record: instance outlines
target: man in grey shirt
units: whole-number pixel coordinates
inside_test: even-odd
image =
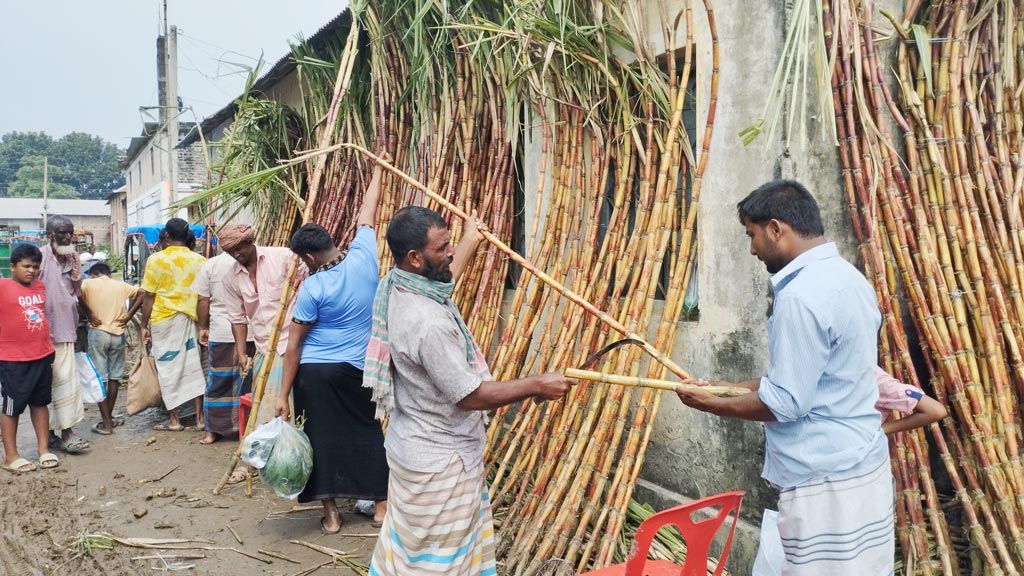
[[[493,529],[482,460],[485,438],[485,411],[533,397],[549,401],[564,397],[572,382],[556,372],[505,382],[494,382],[481,353],[451,298],[455,278],[468,267],[480,238],[475,217],[468,223],[466,237],[454,251],[446,222],[437,212],[413,205],[397,212],[388,227],[387,240],[397,265],[380,283],[374,303],[373,333],[367,352],[364,385],[373,389],[379,417],[391,413],[385,444],[390,469],[388,510],[369,570],[373,575],[442,574],[451,576],[495,573]]]

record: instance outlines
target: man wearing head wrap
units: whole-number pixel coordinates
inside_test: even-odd
[[[270,335],[282,294],[288,281],[288,273],[294,256],[288,247],[264,247],[255,245],[253,228],[247,225],[229,225],[218,231],[218,241],[221,249],[236,261],[224,280],[224,295],[228,318],[231,323],[237,357],[241,359],[245,372],[251,366],[254,374],[258,374],[263,361],[271,354],[275,354],[264,390],[264,397],[271,400],[260,403],[257,424],[263,423],[275,417],[274,399],[278,397],[282,379],[283,356],[287,348],[290,322],[282,326],[276,349],[269,349]],[[256,355],[250,365],[247,361],[246,345],[250,327],[256,346]],[[304,266],[299,266],[296,273],[301,281],[308,274]],[[292,313],[290,305],[286,318]]]
[[[73,434],[72,427],[84,418],[84,408],[77,376],[77,368],[74,353],[79,321],[78,298],[81,290],[82,272],[80,259],[73,244],[74,226],[71,220],[65,216],[55,215],[47,220],[46,229],[49,243],[41,248],[43,256],[40,269],[40,278],[44,283],[46,291],[45,313],[49,321],[51,337],[55,350],[52,384],[52,399],[49,412],[51,436],[50,441],[51,449],[73,454],[83,453],[89,449],[89,443]]]

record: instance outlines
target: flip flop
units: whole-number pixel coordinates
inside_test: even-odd
[[[113,430],[107,430],[101,427],[103,423],[101,422],[96,422],[91,428],[92,432],[102,435],[111,435]]]
[[[81,454],[87,452],[90,447],[88,442],[80,438],[73,436],[70,440],[64,441],[58,437],[51,437],[48,442],[49,449],[69,454]]]
[[[186,430],[184,426],[179,424],[177,427],[173,427],[166,423],[160,423],[162,424],[156,424],[151,428],[156,431],[179,432]]]
[[[9,465],[4,464],[2,467],[6,470],[15,474],[20,474],[37,470],[37,465],[23,458],[18,458]]]
[[[73,436],[66,441],[62,441],[62,451],[68,454],[82,454],[88,452],[91,447],[89,443],[80,437]]]
[[[381,528],[383,524],[384,520],[379,520],[379,521],[375,519],[371,521],[371,527],[376,528]]]
[[[56,467],[60,464],[57,456],[52,453],[47,452],[41,455],[39,459],[39,467],[43,469],[51,469]]]

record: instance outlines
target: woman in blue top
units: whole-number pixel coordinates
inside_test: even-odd
[[[288,394],[294,392],[294,413],[305,416],[304,430],[313,447],[313,466],[310,478],[298,498],[299,502],[321,501],[325,509],[321,525],[324,533],[338,533],[342,524],[335,498],[343,498],[376,501],[374,524],[378,526],[385,516],[389,470],[387,465],[382,428],[376,418],[370,390],[362,386],[362,373],[367,345],[371,334],[372,305],[379,278],[376,237],[373,227],[380,195],[382,168],[377,165],[358,216],[356,233],[347,253],[337,249],[327,231],[318,224],[305,224],[291,237],[290,248],[308,266],[310,274],[300,287],[293,311],[293,323],[283,366],[283,379],[276,410],[278,415],[289,417]]]

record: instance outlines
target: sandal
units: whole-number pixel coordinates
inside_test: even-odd
[[[19,474],[34,471],[37,469],[37,465],[23,458],[19,457],[9,465],[5,464],[3,466],[4,469],[15,474]]]
[[[255,478],[259,476],[257,471],[250,472],[247,467],[241,466],[243,467],[237,467],[231,474],[227,482],[228,485],[236,484],[244,481],[249,477]]]
[[[48,452],[41,455],[39,459],[39,467],[43,469],[51,469],[56,467],[60,464],[57,456],[52,453]]]
[[[102,435],[111,435],[113,430],[108,430],[102,427],[103,422],[96,422],[91,428],[92,432]]]
[[[180,424],[175,427],[173,427],[166,423],[153,425],[152,429],[156,431],[178,432],[186,430],[184,426]]]
[[[65,441],[58,437],[50,437],[49,444],[50,449],[69,454],[82,454],[88,451],[91,446],[87,441],[76,436],[72,436],[69,440]]]
[[[112,419],[112,424],[114,428],[119,427],[125,425],[126,422],[124,417],[122,416],[114,416]]]

